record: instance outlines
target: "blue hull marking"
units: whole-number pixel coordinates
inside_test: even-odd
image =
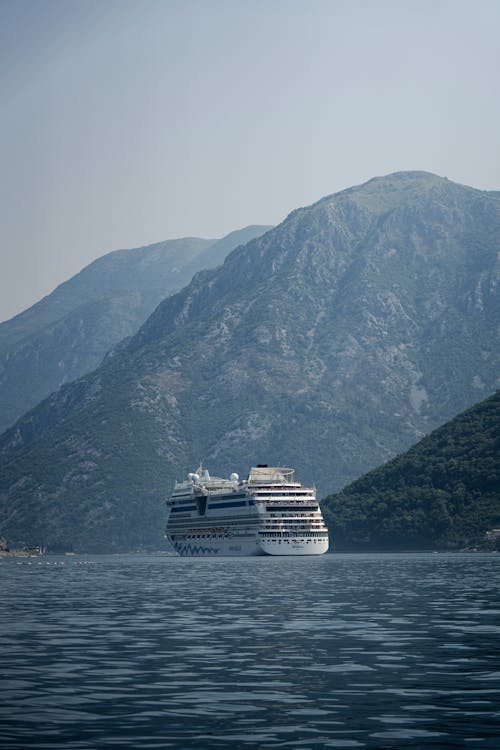
[[[210,555],[214,555],[218,554],[219,550],[218,548],[204,547],[200,545],[193,545],[189,543],[188,544],[174,543],[174,548],[177,553],[181,556],[193,556]]]

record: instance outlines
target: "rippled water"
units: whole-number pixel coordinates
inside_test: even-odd
[[[0,614],[1,656],[0,746],[5,750],[39,748],[299,748],[500,748],[500,643],[499,555],[458,555],[330,555],[307,558],[190,559],[161,556],[118,556],[11,559],[0,560],[1,609]]]

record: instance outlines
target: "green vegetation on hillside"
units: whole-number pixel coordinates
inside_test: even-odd
[[[322,505],[337,550],[453,549],[475,547],[488,548],[495,544],[486,539],[485,533],[500,526],[500,392],[468,410],[429,435],[408,451],[356,481],[339,493],[327,497]]]

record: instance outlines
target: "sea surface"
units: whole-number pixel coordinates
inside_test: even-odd
[[[500,554],[339,555],[297,558],[188,559],[157,555],[9,558],[0,560],[0,746],[3,750],[132,748],[141,750],[167,748],[296,748],[300,750],[330,748],[500,748]]]

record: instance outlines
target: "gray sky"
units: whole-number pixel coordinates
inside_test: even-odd
[[[500,1],[493,0],[0,0],[0,228],[1,236],[0,321],[25,308],[106,251],[187,235],[215,237],[251,223],[276,224],[295,208],[376,175],[404,169],[424,169],[476,187],[500,190],[500,95]]]

